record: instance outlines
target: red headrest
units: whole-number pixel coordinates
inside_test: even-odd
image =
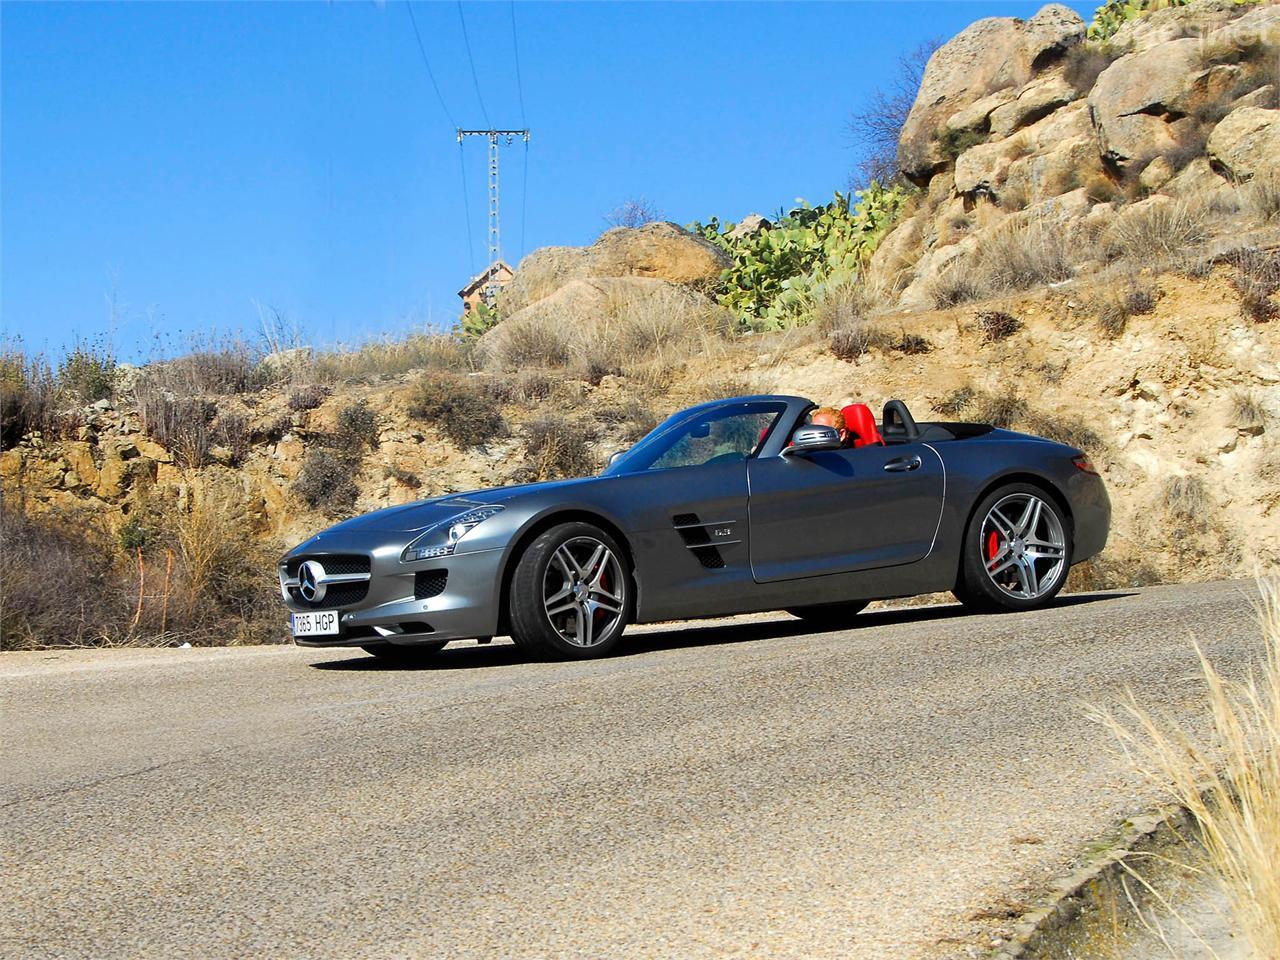
[[[885,445],[877,426],[873,413],[868,405],[860,403],[855,403],[845,406],[842,411],[846,427],[852,435],[852,444],[854,448],[870,445]]]

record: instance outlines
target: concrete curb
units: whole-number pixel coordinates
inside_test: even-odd
[[[1013,934],[1005,943],[987,953],[989,960],[1047,960],[1072,955],[1068,950],[1072,941],[1096,919],[1114,917],[1118,903],[1127,911],[1131,909],[1121,881],[1126,875],[1125,864],[1128,859],[1156,852],[1194,833],[1194,821],[1188,810],[1181,806],[1161,809],[1124,822],[1120,839],[1102,855],[1056,882],[1047,903],[1023,915],[1014,928]]]

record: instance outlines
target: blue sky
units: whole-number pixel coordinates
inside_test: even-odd
[[[123,360],[151,357],[156,334],[171,348],[191,332],[257,330],[257,303],[281,310],[321,345],[452,323],[460,310],[456,291],[485,260],[485,156],[481,140],[465,143],[466,197],[454,129],[430,86],[403,1],[382,3],[4,3],[0,8],[0,323],[30,349],[57,353],[77,339],[107,337]],[[503,149],[503,250],[508,261],[540,245],[588,243],[602,230],[604,214],[629,197],[646,196],[676,222],[771,211],[800,197],[819,202],[843,187],[855,158],[844,125],[904,52],[931,36],[949,37],[980,16],[1034,14],[1036,3],[516,3],[514,7],[525,115],[532,132],[524,194],[524,146]],[[510,3],[463,4],[483,104],[493,125],[521,127]],[[447,109],[461,126],[485,127],[455,3],[415,3],[415,16]],[[468,252],[466,205],[474,244]]]

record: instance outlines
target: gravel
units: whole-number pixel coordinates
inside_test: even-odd
[[[1049,611],[973,617],[954,605],[864,613],[853,630],[819,634],[784,616],[635,629],[622,656],[581,664],[520,663],[509,644],[450,646],[432,669],[392,669],[357,651],[268,648],[21,653],[0,656],[0,720],[5,731],[0,806],[0,954],[25,957],[643,957],[896,958],[967,956],[1002,937],[1004,915],[1035,898],[1094,840],[1154,799],[1114,752],[1109,734],[1085,716],[1084,703],[1113,703],[1128,684],[1143,701],[1178,713],[1196,700],[1194,637],[1232,674],[1261,649],[1247,583],[1218,583],[1066,598]]]

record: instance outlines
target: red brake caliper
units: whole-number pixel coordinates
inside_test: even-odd
[[[986,546],[988,563],[995,558],[999,550],[1000,544],[1000,539],[997,531],[993,530],[989,533]]]

